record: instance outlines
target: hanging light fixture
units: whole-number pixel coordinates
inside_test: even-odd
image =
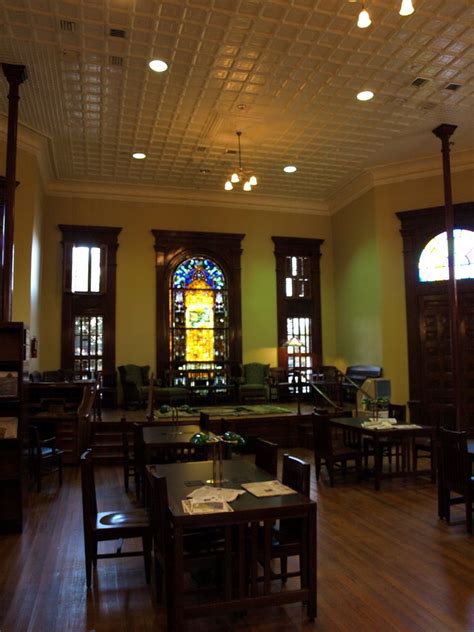
[[[361,4],[361,9],[358,15],[357,26],[360,28],[366,28],[370,26],[372,22],[368,11],[365,6],[364,0],[349,0],[349,2]],[[408,16],[414,13],[415,9],[414,9],[412,0],[402,0],[401,3],[399,13],[402,16]]]
[[[243,169],[242,165],[241,150],[241,143],[240,139],[242,132],[237,130],[236,134],[238,139],[238,154],[239,164],[238,171],[236,171],[229,177],[225,183],[224,188],[227,191],[234,190],[234,184],[242,184],[243,191],[251,191],[253,187],[257,185],[257,179],[255,175],[248,170]]]
[[[363,3],[362,4],[362,8],[360,12],[358,17],[357,26],[360,28],[366,28],[370,26],[372,22],[371,21],[370,16]]]
[[[400,9],[399,14],[402,16],[408,16],[414,13],[414,9],[413,5],[412,0],[402,0]]]

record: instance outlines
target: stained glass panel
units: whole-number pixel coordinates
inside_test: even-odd
[[[170,338],[171,354],[174,364],[193,371],[200,362],[213,363],[228,359],[228,317],[226,280],[223,271],[215,262],[207,258],[195,256],[183,261],[175,270],[171,280],[170,297],[170,325],[172,334]],[[212,369],[211,364],[207,368]]]
[[[419,261],[419,281],[426,282],[448,280],[449,276],[448,261],[448,254],[447,233],[444,232],[431,239],[422,251]],[[454,229],[454,236],[455,260],[455,275],[456,279],[463,279],[474,278],[474,232],[469,230],[461,229]]]

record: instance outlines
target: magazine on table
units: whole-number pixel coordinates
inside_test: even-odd
[[[294,494],[298,493],[296,491],[276,480],[269,481],[259,482],[242,483],[243,488],[257,497],[267,497]]]
[[[233,510],[227,502],[222,500],[204,501],[190,499],[186,499],[182,501],[183,510],[190,515],[203,514],[212,514],[226,512],[232,512]]]

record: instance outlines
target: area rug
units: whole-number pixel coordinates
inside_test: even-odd
[[[260,405],[229,406],[190,407],[185,405],[177,408],[178,416],[182,418],[194,417],[198,418],[201,412],[205,413],[212,417],[225,417],[270,415],[283,414],[291,414],[295,411],[285,407],[269,404],[262,404]],[[173,411],[170,409],[165,412],[164,407],[155,411],[155,417],[158,419],[165,419],[173,416]]]

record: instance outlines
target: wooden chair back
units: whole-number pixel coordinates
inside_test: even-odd
[[[332,430],[328,416],[324,415],[318,415],[312,414],[313,432],[313,436],[314,452],[316,457],[325,458],[332,456],[333,452]]]
[[[400,423],[406,423],[406,405],[394,404],[390,403],[388,409],[388,415],[390,418],[394,418]]]
[[[150,511],[151,523],[157,549],[160,555],[164,555],[166,550],[166,546],[168,531],[168,522],[167,518],[168,506],[168,494],[166,477],[151,476],[152,494],[153,501],[151,504]]]
[[[274,443],[257,437],[255,446],[256,450],[255,455],[255,465],[260,468],[263,469],[275,477],[277,476],[278,452],[278,445]]]
[[[309,498],[310,496],[310,464],[301,459],[284,453],[283,459],[282,480],[283,484],[288,486]]]
[[[88,449],[80,456],[81,477],[82,499],[84,530],[86,534],[92,534],[95,528],[97,515],[97,503],[94,472],[92,459],[93,457],[92,450]]]
[[[444,428],[440,428],[439,434],[440,448],[440,460],[441,482],[443,488],[459,494],[464,495],[470,482],[470,466],[467,448],[467,432],[463,431],[455,431]]]

